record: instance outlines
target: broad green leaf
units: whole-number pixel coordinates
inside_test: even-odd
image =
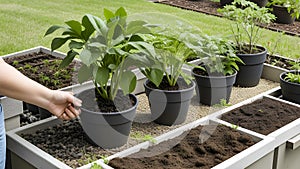
[[[134,34],[139,33],[149,33],[151,32],[150,29],[149,29],[143,25],[148,24],[144,21],[136,20],[138,21],[133,21],[129,23],[126,29],[126,35]]]
[[[67,55],[63,60],[60,65],[59,68],[63,68],[67,66],[72,62],[76,55],[78,55],[78,53],[72,50],[70,50],[67,54]]]
[[[46,32],[44,36],[46,36],[50,34],[51,34],[57,30],[61,28],[65,28],[64,27],[56,25],[54,25],[50,27]]]
[[[81,34],[85,41],[88,41],[89,37],[92,35],[95,30],[95,29],[90,21],[86,15],[82,18],[82,26],[85,28],[84,31],[83,30]]]
[[[80,22],[73,20],[69,20],[71,21],[64,22],[73,30],[80,36],[81,35],[82,27]]]
[[[107,34],[108,29],[104,21],[97,17],[89,14],[86,15],[86,16],[90,22],[93,26],[96,31],[100,33],[104,36]]]
[[[84,44],[85,43],[74,41],[75,40],[71,40],[71,42],[69,44],[69,48],[72,49],[82,49],[82,48]]]
[[[105,8],[104,9],[104,15],[106,19],[106,20],[110,20],[111,18],[115,17],[115,16],[113,12]]]
[[[90,60],[91,60],[92,55],[91,51],[87,49],[83,49],[80,54],[80,59],[85,65],[90,66],[91,62]]]
[[[124,17],[128,16],[127,15],[126,10],[122,7],[121,7],[115,12],[115,16]]]
[[[66,43],[66,41],[70,38],[68,37],[64,38],[55,38],[52,40],[51,47],[52,52],[53,51],[59,48],[64,44]]]
[[[123,92],[125,95],[133,92],[136,86],[136,77],[134,73],[130,71],[125,71],[127,72],[123,72],[123,73],[120,80],[121,80],[120,87],[123,91]]]
[[[79,39],[81,39],[81,36],[79,35],[74,31],[73,30],[68,28],[69,29],[65,31],[61,34],[64,35],[69,35],[70,38]]]
[[[97,71],[96,77],[95,79],[97,83],[101,86],[106,85],[108,81],[110,76],[109,75],[109,69],[108,69],[104,67],[99,67]]]
[[[148,75],[145,75],[148,79],[158,87],[160,84],[163,78],[164,74],[164,72],[162,70],[158,69],[152,69],[154,68],[150,69],[150,71]]]
[[[89,67],[85,65],[82,65],[78,72],[78,79],[79,83],[82,83],[88,80],[92,77],[92,69]]]

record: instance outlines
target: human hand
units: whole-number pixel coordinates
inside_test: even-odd
[[[61,91],[57,90],[52,90],[49,102],[49,105],[46,106],[48,107],[47,109],[53,114],[59,118],[64,120],[68,120],[76,118],[80,114],[80,110],[79,108],[81,105],[82,101],[73,96],[74,95],[70,92]]]

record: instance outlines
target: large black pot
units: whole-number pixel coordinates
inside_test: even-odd
[[[130,94],[128,98],[129,100],[129,97],[133,99],[135,103],[133,107],[127,110],[119,112],[109,112],[111,113],[103,112],[97,112],[89,110],[85,106],[87,101],[91,103],[95,102],[95,107],[97,104],[95,101],[95,90],[93,87],[92,89],[88,89],[81,92],[76,96],[80,99],[83,100],[80,117],[80,122],[83,129],[87,135],[94,143],[103,148],[114,148],[119,147],[127,143],[128,137],[131,129],[132,123],[136,113],[136,109],[138,104],[138,100],[134,95]]]
[[[235,85],[235,86],[246,87],[253,87],[257,85],[258,85],[263,69],[264,63],[266,59],[267,51],[264,47],[258,46],[255,47],[261,51],[261,52],[253,54],[237,54],[237,56],[246,64],[239,64],[239,70],[237,74]]]
[[[193,81],[189,88],[181,90],[177,90],[169,91],[157,89],[150,88],[147,84],[149,83],[149,79],[144,83],[145,91],[146,95],[147,95],[151,111],[151,117],[156,123],[164,125],[174,125],[182,123],[185,121],[189,107],[191,99],[193,96],[195,85]],[[182,79],[177,79],[180,80],[184,80]]]
[[[285,72],[281,73],[280,76],[280,83],[283,99],[299,104],[300,104],[300,84],[296,83],[289,82],[283,79],[285,78],[287,73],[291,72],[292,73],[296,73],[296,72],[300,74],[300,70],[296,71],[297,70],[291,70],[293,71]]]
[[[196,89],[198,98],[200,103],[211,106],[211,105],[220,104],[221,99],[226,99],[227,103],[229,102],[233,84],[235,83],[237,73],[236,71],[233,75],[225,76],[205,76],[195,73],[195,67],[192,71],[192,75],[196,78],[195,79],[197,85]]]
[[[286,7],[277,5],[273,5],[272,7],[273,9],[273,13],[276,17],[276,18],[275,22],[280,23],[286,24],[290,24],[294,23],[295,19],[295,17],[293,17],[292,18],[291,13],[289,13]]]

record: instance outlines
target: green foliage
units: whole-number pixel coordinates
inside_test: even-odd
[[[269,0],[268,6],[274,5],[278,5],[281,6],[286,7],[288,11],[291,15],[291,16],[297,18],[297,20],[300,16],[300,0],[271,0],[270,2]]]
[[[271,23],[275,18],[274,14],[269,13],[269,9],[265,7],[261,8],[256,4],[252,2],[245,0],[235,0],[231,5],[227,5],[223,8],[217,10],[227,18],[235,22],[231,25],[231,29],[238,52],[243,53],[248,53],[252,54],[255,50],[255,46],[260,38],[261,36],[261,28],[255,25],[263,25]]]
[[[298,72],[288,72],[285,77],[284,80],[288,81],[288,82],[300,84],[300,73]]]
[[[89,168],[92,169],[102,169],[102,167],[98,164],[97,163],[93,163],[91,167]]]
[[[84,64],[79,71],[79,81],[83,82],[89,79],[92,79],[98,92],[104,99],[113,100],[115,97],[119,88],[121,88],[124,94],[132,93],[136,85],[136,75],[128,68],[132,67],[132,60],[139,60],[137,58],[142,57],[149,54],[149,51],[154,51],[153,47],[146,44],[140,36],[142,34],[146,34],[150,33],[150,29],[147,26],[146,22],[138,20],[127,22],[127,14],[124,8],[120,7],[115,13],[107,9],[104,9],[104,15],[107,20],[103,20],[98,17],[88,14],[83,16],[81,23],[73,20],[65,22],[68,27],[58,26],[53,26],[48,29],[45,36],[50,34],[59,29],[63,29],[62,37],[57,37],[52,40],[51,49],[55,50],[59,48],[63,45],[68,42],[69,50],[66,57],[61,63],[61,67],[65,67],[66,65],[70,64],[76,55],[79,55],[79,57]],[[135,46],[139,46],[141,50],[136,49]]]
[[[191,42],[188,46],[192,49],[194,50],[198,57],[202,58],[204,66],[206,67],[198,67],[201,69],[207,72],[209,75],[215,73],[220,73],[224,75],[231,75],[235,73],[235,71],[239,71],[238,63],[240,64],[244,64],[242,60],[238,57],[236,56],[234,46],[228,41],[222,38],[214,37],[215,36],[210,36],[204,35],[206,36],[197,37],[195,42],[192,45]]]
[[[156,55],[148,55],[148,60],[146,60],[147,64],[144,64],[143,69],[141,70],[144,75],[152,82],[153,82],[158,88],[164,76],[166,77],[170,86],[175,86],[179,77],[183,78],[187,84],[191,83],[192,76],[187,74],[182,71],[183,64],[188,64],[186,61],[188,58],[196,56],[193,50],[187,46],[187,40],[185,36],[185,32],[181,32],[173,33],[167,29],[163,29],[163,31],[158,31],[151,35],[144,36],[145,40],[154,46]]]
[[[140,134],[142,133],[137,132],[136,133],[132,133],[131,136],[132,138],[143,142],[146,141],[148,141],[152,143],[156,143],[158,141],[152,136],[147,134],[145,135]]]
[[[239,126],[237,125],[232,124],[232,126],[231,127],[235,130],[237,130]]]

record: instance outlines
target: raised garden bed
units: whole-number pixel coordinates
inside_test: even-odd
[[[216,2],[209,0],[194,1],[190,0],[165,0],[161,1],[156,2],[160,3],[177,7],[184,9],[190,10],[207,14],[217,16],[221,16],[217,11],[217,9],[222,7],[219,2]],[[285,34],[296,36],[300,36],[300,22],[295,20],[294,24],[287,24],[273,23],[267,26],[266,28],[267,28],[274,31],[278,31],[285,32]]]
[[[222,163],[231,157],[241,152],[260,141],[261,140],[250,135],[229,127],[213,124],[215,125],[200,125],[186,132],[182,127],[183,134],[174,138],[169,136],[170,139],[164,138],[166,140],[142,150],[136,153],[128,155],[129,151],[118,153],[117,158],[113,158],[109,163],[110,167],[119,168],[210,168],[216,166],[215,168],[225,168],[237,166],[239,162],[233,163],[228,162]],[[262,167],[271,168],[272,163],[272,159],[269,163],[269,167],[265,165]],[[245,166],[240,162],[239,167],[241,168],[245,168]],[[131,149],[131,153],[136,150]],[[247,159],[249,164],[251,160]],[[244,159],[239,159],[241,161],[246,160]],[[176,132],[182,133],[179,130]],[[123,157],[124,153],[126,157]]]
[[[150,110],[145,94],[138,95],[139,102],[138,111],[132,127],[131,134],[127,144],[119,148],[107,150],[97,148],[92,145],[92,151],[81,151],[87,153],[80,154],[80,148],[73,152],[69,150],[68,158],[61,158],[45,149],[45,143],[40,143],[38,146],[27,141],[27,139],[20,137],[21,134],[36,133],[37,130],[42,130],[46,128],[57,127],[62,125],[62,122],[54,118],[49,118],[20,128],[8,133],[8,148],[14,153],[18,155],[12,157],[15,159],[21,157],[26,161],[30,162],[30,165],[39,168],[43,166],[47,168],[62,165],[66,168],[70,167],[74,168],[82,166],[82,168],[89,168],[91,164],[81,166],[97,159],[100,159],[99,156],[111,155],[138,144],[142,141],[142,138],[136,138],[136,134],[142,136],[149,135],[155,137],[172,130],[181,126],[181,125],[171,126],[162,126],[152,122],[151,123]],[[260,85],[254,88],[240,88],[234,87],[232,95],[231,103],[235,104],[275,87],[279,84],[262,79],[261,80]],[[220,107],[211,107],[200,105],[194,96],[191,103],[186,121],[182,125],[184,125],[208,115],[220,109]],[[56,144],[59,146],[64,144],[64,142],[58,141],[56,139],[55,143],[49,139],[38,139],[43,137],[47,138],[48,134],[44,133],[45,137],[40,135],[43,132],[38,132],[39,134],[35,134],[34,140],[43,140],[48,141],[47,145],[52,145]],[[73,134],[69,133],[64,135],[72,136],[72,144],[77,145],[82,143],[87,144],[82,147],[87,148],[91,146],[88,142],[77,138],[77,136],[73,138]],[[74,125],[64,128],[69,131],[69,127],[75,129],[77,134],[78,135],[81,130],[76,123],[66,123]],[[61,152],[67,152],[67,150],[60,148],[56,148],[60,150],[60,156],[64,156]],[[138,82],[138,86],[142,85],[144,80],[142,77]],[[51,137],[60,137],[62,134],[56,133],[59,135],[54,136],[52,131]],[[23,154],[20,152],[36,152]],[[62,161],[57,165],[58,158]],[[85,139],[85,136],[81,134],[81,138]],[[136,93],[141,93],[141,90],[137,90]],[[248,92],[253,90],[256,92]],[[51,131],[51,129],[47,129],[47,131]],[[92,154],[91,152],[98,150]],[[73,157],[77,155],[77,158]],[[52,162],[48,162],[46,161],[54,161]]]

